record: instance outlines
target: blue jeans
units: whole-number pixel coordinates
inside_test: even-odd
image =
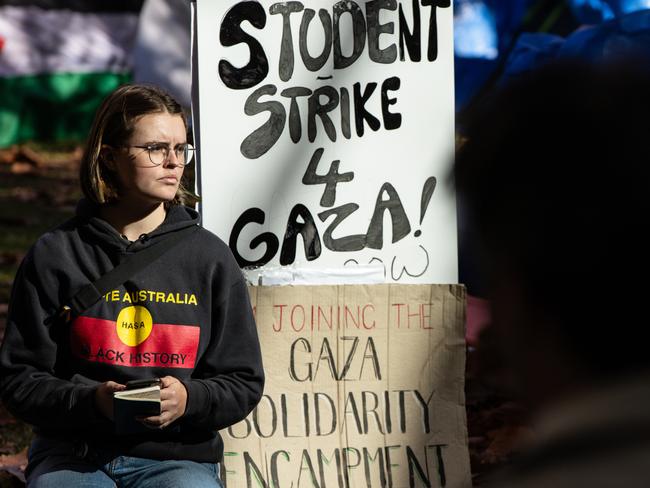
[[[124,456],[113,456],[100,450],[89,450],[86,444],[46,438],[36,436],[29,450],[29,461],[26,474],[28,488],[54,488],[77,487],[100,488],[130,487],[147,488],[174,488],[178,487],[199,488],[223,488],[219,475],[219,463],[203,463],[185,460],[156,460]]]

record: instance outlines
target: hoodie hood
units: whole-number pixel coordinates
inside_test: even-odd
[[[132,242],[124,237],[109,223],[100,216],[100,206],[86,199],[81,199],[78,204],[76,210],[76,219],[80,227],[81,232],[94,240],[99,241],[108,247],[123,252],[131,253],[147,247],[163,238],[169,234],[200,223],[200,215],[196,210],[180,205],[172,205],[168,207],[165,219],[161,225],[149,233],[141,235],[138,240]]]

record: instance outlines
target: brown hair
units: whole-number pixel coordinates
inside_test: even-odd
[[[119,198],[119,188],[116,175],[102,160],[101,151],[103,145],[118,147],[131,137],[138,117],[154,113],[167,113],[180,116],[187,130],[187,121],[181,105],[165,91],[153,85],[127,84],[119,87],[104,100],[96,112],[81,162],[80,171],[81,188],[86,198],[98,204],[108,203]],[[181,184],[175,196],[170,203],[194,205],[199,198]]]

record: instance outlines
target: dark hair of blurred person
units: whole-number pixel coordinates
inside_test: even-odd
[[[493,333],[520,393],[538,414],[537,445],[521,458],[503,484],[517,486],[647,486],[650,467],[650,355],[647,341],[645,307],[649,249],[647,231],[650,191],[650,74],[637,63],[597,65],[574,61],[552,64],[510,82],[460,121],[465,139],[457,154],[455,173],[457,192],[489,289],[493,315]]]

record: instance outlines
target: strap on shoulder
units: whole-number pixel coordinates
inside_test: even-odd
[[[123,283],[173,248],[184,239],[198,230],[198,225],[194,225],[175,233],[155,244],[128,257],[121,263],[110,271],[99,278],[94,282],[84,286],[60,309],[58,316],[68,322],[72,316],[77,316],[100,300],[106,293]]]

